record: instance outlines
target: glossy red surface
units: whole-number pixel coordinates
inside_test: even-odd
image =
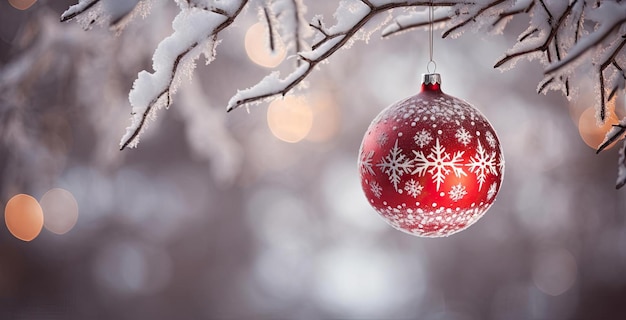
[[[433,237],[448,236],[466,228],[476,222],[494,202],[502,181],[504,170],[504,160],[500,144],[493,128],[486,118],[475,108],[466,102],[443,93],[439,84],[422,84],[422,91],[414,96],[395,103],[381,112],[371,124],[365,135],[360,149],[359,166],[362,187],[369,202],[387,223],[400,230],[418,236]]]

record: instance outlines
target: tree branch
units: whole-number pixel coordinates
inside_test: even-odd
[[[601,152],[616,141],[620,139],[626,131],[626,123],[622,124],[621,122],[620,124],[616,124],[612,126],[612,128],[607,134],[604,141],[602,143],[598,148],[596,151],[596,155],[597,154]]]
[[[274,32],[269,12],[266,6],[263,9],[265,19],[268,26],[268,28],[269,44],[271,52],[275,52],[275,45]]]
[[[153,109],[158,103],[165,94],[166,100],[167,98],[165,105],[168,106],[171,104],[171,92],[172,84],[175,78],[175,74],[179,67],[181,60],[192,50],[198,46],[197,42],[190,46],[183,52],[178,55],[174,61],[170,79],[165,89],[158,93],[157,96],[152,99],[145,110],[142,115],[139,123],[137,127],[121,144],[120,150],[123,150],[137,138],[144,126],[146,121]],[[135,113],[131,111],[131,115],[135,116]]]
[[[552,73],[557,71],[576,60],[577,59],[592,48],[598,45],[608,38],[611,33],[619,28],[622,24],[626,22],[626,15],[620,19],[615,21],[608,27],[604,27],[600,29],[595,33],[588,37],[590,40],[584,43],[579,43],[579,45],[573,47],[568,55],[565,59],[561,60],[547,68],[545,71],[546,74]]]
[[[70,20],[79,15],[87,11],[88,10],[100,1],[101,0],[92,0],[90,1],[80,2],[77,4],[72,6],[66,11],[62,14],[60,21],[63,22]]]
[[[606,102],[610,101],[613,94],[610,94],[609,98],[605,100],[606,90],[604,72],[609,66],[613,64],[617,65],[615,59],[617,55],[622,49],[626,43],[626,38],[623,36],[621,41],[616,47],[605,61],[601,64],[599,68],[600,100],[601,101],[600,108],[600,119],[603,123],[606,118]]]
[[[556,25],[552,25],[553,18],[552,14],[551,14],[543,1],[539,1],[544,9],[547,13],[549,17],[549,24],[553,26],[551,27],[550,32],[543,43],[536,47],[528,49],[513,53],[508,54],[494,65],[494,68],[498,68],[511,60],[531,53],[536,52],[542,51],[548,53],[549,46],[556,36],[565,19],[570,13],[572,9],[578,0],[574,0],[568,6],[564,12],[557,21]]]
[[[134,144],[139,135],[142,131],[145,125],[147,119],[161,100],[165,94],[167,98],[165,106],[169,106],[171,103],[171,93],[173,82],[179,69],[181,61],[194,49],[199,45],[199,42],[195,42],[176,56],[171,69],[169,78],[166,87],[152,98],[143,111],[140,117],[136,117],[136,115],[132,113],[133,117],[133,124],[127,129],[127,133],[122,139],[120,143],[120,150],[122,150],[129,146]],[[207,39],[210,38],[215,39],[219,33],[231,24],[241,12],[249,0],[241,0],[235,12],[230,15],[224,16],[227,18],[213,29],[208,35]],[[204,10],[208,10],[215,13],[213,8],[201,8]]]
[[[381,34],[382,37],[385,38],[396,34],[402,32],[410,30],[416,28],[428,26],[431,22],[426,18],[426,19],[421,20],[410,23],[404,23],[398,19],[394,20],[395,27],[391,28],[386,28]],[[443,16],[445,17],[435,18],[432,22],[434,24],[443,23],[451,20],[452,18],[448,16]]]
[[[496,27],[495,26],[505,19],[509,17],[514,16],[518,14],[527,13],[531,11],[535,3],[534,0],[530,0],[528,5],[525,7],[517,8],[517,6],[509,10],[502,12],[499,16],[497,20],[492,23],[492,26]]]
[[[391,2],[380,5],[374,5],[369,1],[360,1],[368,7],[368,12],[364,15],[348,28],[344,30],[331,33],[327,31],[318,19],[318,25],[310,25],[320,32],[324,37],[312,46],[312,51],[299,54],[299,58],[305,62],[293,72],[284,80],[278,79],[278,74],[274,73],[262,80],[255,86],[246,90],[240,91],[230,100],[227,109],[228,113],[229,112],[243,105],[261,100],[278,95],[284,95],[300,83],[312,72],[316,65],[325,60],[346,44],[351,38],[356,33],[370,20],[379,14],[396,8],[420,6],[430,6],[433,1],[401,1]],[[458,3],[453,2],[438,2],[436,6],[451,6]],[[273,84],[268,87],[267,83]]]
[[[292,4],[294,9],[294,17],[295,23],[294,38],[295,52],[298,53],[302,50],[300,31],[300,25],[301,19],[300,15],[301,13],[301,9],[298,4],[297,0],[292,0]],[[301,65],[300,64],[300,60],[297,61],[297,66]]]
[[[467,19],[457,24],[449,29],[445,32],[443,33],[442,38],[445,38],[453,32],[458,29],[463,27],[469,23],[476,20],[479,16],[491,8],[495,7],[504,2],[508,0],[498,0],[491,3],[477,11],[476,14],[475,14],[471,16]]]

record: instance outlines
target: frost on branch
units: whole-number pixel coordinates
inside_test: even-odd
[[[111,0],[80,0],[78,4],[72,6],[61,15],[61,22],[67,21],[76,17],[84,29],[88,29],[94,24],[106,24],[112,28],[121,31],[132,18],[137,15],[146,16],[150,9],[152,0],[129,0],[125,1]]]
[[[617,1],[590,1],[580,0],[560,1],[538,0],[498,1],[494,0],[488,1],[483,0],[465,4],[459,2],[448,10],[448,15],[439,13],[435,15],[436,26],[443,26],[443,37],[457,36],[470,26],[477,31],[485,30],[499,32],[514,15],[529,15],[529,27],[519,35],[517,43],[495,64],[495,68],[512,68],[519,59],[538,60],[545,68],[545,78],[539,83],[537,91],[543,93],[549,90],[558,90],[569,98],[575,97],[578,77],[584,77],[591,73],[597,80],[596,90],[597,102],[595,106],[599,123],[603,123],[607,118],[607,114],[616,110],[608,110],[609,102],[616,99],[618,93],[623,94],[626,78],[623,69],[626,59],[623,50],[626,43],[626,3]],[[399,17],[382,33],[386,36],[413,28],[428,26],[428,15],[416,12],[409,15]],[[624,138],[626,117],[608,133],[604,143],[598,148],[599,152],[614,142]],[[626,173],[618,178],[618,188],[626,184]],[[620,172],[626,172],[626,164],[621,158],[620,163]]]
[[[184,64],[191,64],[203,52],[208,49],[210,53],[207,57],[210,61],[213,57],[212,52],[215,45],[214,31],[218,26],[226,21],[227,17],[213,12],[195,8],[182,10],[173,22],[174,33],[159,44],[153,56],[153,64],[154,74],[143,70],[138,76],[129,95],[129,99],[132,106],[132,124],[128,128],[120,143],[122,149],[128,146],[134,147],[138,141],[138,137],[144,128],[146,119],[153,116],[155,111],[160,108],[171,104],[171,94],[175,92]]]
[[[251,88],[239,92],[228,102],[227,111],[231,111],[243,105],[258,102],[277,95],[284,95],[303,81],[314,69],[319,63],[324,61],[342,47],[349,47],[353,41],[358,39],[367,41],[371,33],[387,23],[389,19],[385,19],[374,27],[373,31],[366,31],[365,27],[368,22],[383,13],[387,13],[396,8],[408,8],[416,6],[428,6],[432,1],[389,1],[343,0],[339,4],[334,16],[337,21],[335,25],[327,27],[320,16],[316,16],[309,26],[317,31],[317,35],[314,39],[310,51],[298,52],[300,66],[283,80],[278,78],[278,73],[274,73],[266,77]],[[441,6],[453,6],[453,2],[433,1]]]
[[[238,91],[227,104],[227,110],[231,111],[241,106],[259,103],[275,96],[284,95],[300,85],[320,63],[325,61],[340,49],[350,47],[355,40],[368,40],[371,35],[382,29],[381,36],[386,37],[430,25],[428,7],[435,6],[433,26],[445,38],[455,38],[467,31],[501,33],[512,19],[520,15],[529,25],[517,38],[517,42],[495,63],[495,67],[502,69],[512,68],[521,59],[537,61],[545,67],[545,76],[538,85],[537,92],[542,93],[552,90],[560,91],[569,98],[575,98],[581,77],[593,76],[596,82],[596,107],[599,123],[607,119],[609,103],[625,92],[626,76],[623,70],[626,59],[623,51],[626,44],[626,1],[601,0],[336,0],[332,23],[320,15],[306,17],[308,9],[305,4],[320,4],[311,0],[175,0],[180,10],[173,24],[174,33],[159,45],[153,56],[153,72],[141,71],[130,94],[133,116],[131,125],[121,143],[122,148],[135,145],[147,119],[161,107],[169,105],[180,76],[194,67],[193,63],[204,51],[209,63],[214,57],[218,34],[230,25],[247,4],[258,8],[259,18],[267,24],[270,46],[275,36],[280,36],[294,59],[288,59],[292,69],[283,79],[275,70],[248,89]],[[117,25],[121,17],[131,16],[139,12],[144,14],[152,0],[135,0],[124,2],[113,0],[81,0],[62,14],[61,21],[77,18],[87,28],[96,23],[108,23]],[[626,119],[614,125],[616,129],[608,133],[606,141],[613,142],[623,139]],[[606,148],[603,143],[597,151]]]

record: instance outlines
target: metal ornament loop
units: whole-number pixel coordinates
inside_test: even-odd
[[[435,61],[434,60],[430,60],[427,65],[427,69],[428,73],[436,73],[437,67],[437,65]],[[430,69],[432,64],[433,68],[432,72]]]

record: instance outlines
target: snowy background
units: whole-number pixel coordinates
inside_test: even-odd
[[[310,76],[308,90],[296,92],[307,100],[310,131],[296,144],[280,140],[269,126],[267,103],[225,114],[226,105],[236,90],[252,86],[270,70],[251,61],[244,46],[245,33],[257,20],[257,12],[249,9],[223,34],[216,61],[205,67],[201,62],[190,80],[184,79],[171,107],[150,125],[137,149],[118,151],[118,143],[129,118],[128,92],[139,70],[149,69],[151,56],[158,42],[171,33],[171,19],[176,13],[174,3],[158,1],[147,18],[138,17],[118,36],[99,26],[85,33],[77,23],[59,23],[60,14],[74,1],[40,1],[27,10],[16,10],[8,1],[0,0],[0,208],[19,192],[41,199],[53,187],[69,191],[78,205],[78,220],[63,234],[47,226],[31,243],[15,239],[6,227],[0,227],[0,319],[455,319],[614,319],[626,317],[626,219],[626,190],[614,191],[617,152],[613,149],[598,155],[582,139],[602,140],[603,134],[594,132],[587,109],[595,98],[581,89],[580,98],[570,102],[558,94],[536,95],[535,88],[544,73],[537,64],[522,62],[503,74],[492,66],[528,23],[515,20],[502,37],[467,33],[457,39],[436,40],[435,56],[445,92],[471,102],[487,116],[499,134],[507,162],[504,182],[496,203],[476,225],[446,239],[422,239],[403,234],[386,225],[367,204],[358,180],[357,155],[362,136],[371,120],[387,105],[415,93],[428,60],[427,33],[418,31],[356,45],[335,55]],[[319,0],[307,14],[331,14],[335,6]]]

